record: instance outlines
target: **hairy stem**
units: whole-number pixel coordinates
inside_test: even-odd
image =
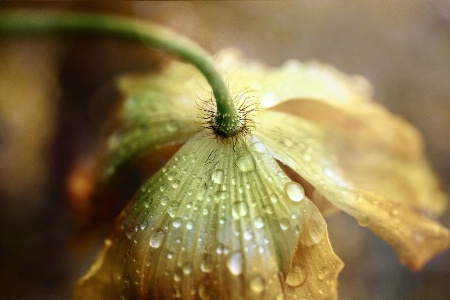
[[[8,34],[12,35],[23,34],[58,34],[63,33],[104,36],[145,44],[175,56],[195,66],[204,76],[212,88],[217,108],[217,112],[214,129],[219,136],[229,137],[238,133],[240,129],[239,114],[222,78],[214,66],[208,53],[192,41],[168,29],[155,24],[124,17],[108,15],[56,11],[46,12],[34,12],[27,10],[19,10],[17,11],[4,11],[0,13],[0,34]]]

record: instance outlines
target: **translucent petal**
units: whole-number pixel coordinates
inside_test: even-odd
[[[291,265],[290,271],[286,279],[284,293],[286,299],[337,299],[337,276],[343,267],[343,263],[334,253],[331,247],[326,228],[326,223],[318,209],[309,202],[304,206],[308,206],[308,214],[305,218],[307,223],[299,241],[298,247]],[[302,280],[306,281],[302,284],[298,285]]]
[[[134,200],[120,216],[103,251],[89,273],[79,281],[75,293],[76,299],[106,292],[115,297],[134,298],[168,299],[173,297],[211,299],[275,299],[283,296],[283,287],[287,284],[288,296],[307,295],[309,291],[331,295],[336,292],[336,278],[342,264],[329,246],[326,225],[318,210],[304,195],[303,188],[297,183],[290,181],[261,142],[250,138],[244,143],[235,146],[223,143],[206,136],[202,132],[192,139],[143,187]],[[295,255],[295,267],[304,267],[307,276],[303,278],[288,275],[293,260]],[[328,270],[322,279],[318,278],[319,270]]]
[[[297,172],[310,183],[324,196],[335,205],[359,220],[360,224],[369,228],[382,237],[396,249],[400,257],[401,261],[413,269],[419,269],[434,255],[446,249],[449,243],[449,231],[437,223],[426,218],[408,207],[394,202],[383,196],[376,193],[377,191],[370,192],[359,189],[350,182],[344,179],[336,162],[332,146],[323,130],[309,122],[286,114],[273,112],[266,112],[261,114],[259,130],[255,134],[281,161]]]
[[[227,49],[218,54],[218,64],[221,68],[222,72],[229,75],[231,84],[237,83],[236,90],[248,89],[250,94],[256,98],[260,99],[262,107],[271,107],[285,101],[302,98],[322,101],[331,103],[337,106],[351,105],[358,102],[364,102],[371,98],[372,91],[368,81],[362,77],[358,76],[350,76],[343,73],[331,66],[316,62],[303,63],[298,61],[287,61],[282,68],[270,68],[253,61],[245,60],[241,57],[240,53],[232,49]]]
[[[403,120],[392,115],[383,108],[375,103],[365,103],[361,105],[353,105],[344,110],[316,101],[294,100],[277,106],[272,109],[295,115],[308,120],[325,128],[330,137],[329,141],[332,145],[340,168],[344,176],[360,189],[374,191],[378,194],[388,197],[394,201],[433,216],[439,215],[445,208],[447,203],[446,198],[439,186],[439,182],[431,170],[425,159],[422,140],[419,134],[413,127]]]
[[[108,143],[108,154],[105,164],[104,177],[108,178],[116,173],[119,168],[145,153],[151,152],[163,146],[184,141],[195,134],[200,129],[196,119],[198,112],[195,102],[197,96],[193,92],[196,86],[194,80],[185,80],[182,73],[184,69],[175,68],[171,65],[161,73],[148,76],[127,76],[119,79],[118,84],[124,98],[123,107],[119,114],[118,128],[110,137]],[[189,73],[196,72],[188,68]]]

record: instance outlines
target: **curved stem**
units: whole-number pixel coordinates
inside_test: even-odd
[[[215,68],[209,55],[200,47],[190,40],[166,28],[150,23],[119,16],[66,12],[35,12],[21,10],[17,11],[5,11],[0,13],[0,34],[45,34],[64,33],[105,36],[146,44],[178,57],[196,67],[204,76],[212,88],[217,107],[217,113],[214,129],[219,136],[226,137],[233,136],[239,132],[240,128],[239,115],[227,88],[222,78]]]

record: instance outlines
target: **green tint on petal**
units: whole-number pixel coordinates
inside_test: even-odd
[[[276,299],[283,296],[283,287],[288,286],[291,296],[307,294],[313,290],[320,295],[318,280],[326,293],[336,293],[336,277],[343,265],[329,246],[325,222],[317,209],[304,195],[302,186],[288,179],[262,143],[252,137],[235,146],[215,140],[201,132],[182,147],[166,166],[149,180],[119,217],[104,249],[91,271],[80,280],[75,291],[75,299],[107,292],[117,298],[170,299],[177,297],[184,299]],[[306,274],[305,278],[292,277],[289,273],[294,255]],[[331,270],[320,280],[315,273],[318,269]]]
[[[255,134],[273,153],[279,160],[286,164],[311,184],[325,197],[333,204],[357,219],[362,226],[366,226],[383,238],[396,249],[401,261],[413,269],[420,269],[431,257],[447,248],[449,244],[449,231],[437,223],[424,217],[409,207],[394,202],[374,191],[367,191],[360,189],[342,176],[337,164],[335,149],[324,131],[307,121],[283,113],[269,112],[262,113],[258,130]]]
[[[163,73],[143,77],[135,76],[127,76],[119,79],[118,84],[124,98],[123,106],[118,117],[118,128],[110,137],[108,143],[108,152],[104,177],[107,178],[113,175],[124,165],[146,153],[152,152],[163,146],[183,142],[194,134],[200,129],[196,119],[198,112],[196,105],[197,96],[192,92],[196,86],[193,81],[185,80],[183,71],[171,65]],[[187,67],[188,72],[195,72]]]

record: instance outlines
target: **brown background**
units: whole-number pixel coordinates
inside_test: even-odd
[[[64,191],[65,178],[74,164],[95,148],[101,135],[101,121],[108,106],[108,85],[115,76],[124,72],[154,68],[155,54],[146,48],[103,39],[0,37],[0,155],[0,299],[69,299],[74,281],[86,271],[97,250],[94,245],[82,256],[72,242],[76,223],[67,203]],[[192,38],[212,53],[226,47],[238,48],[248,56],[276,67],[288,59],[317,60],[335,65],[344,72],[363,75],[373,83],[376,100],[412,123],[423,133],[428,155],[447,192],[450,186],[450,7],[449,1],[347,1],[209,2],[142,2],[62,4],[32,4],[34,10],[57,6],[73,9],[115,12],[152,20],[166,25]],[[413,273],[399,264],[394,250],[343,213],[328,220],[332,242],[337,253],[347,265],[340,276],[339,294],[341,299],[448,299],[450,295],[450,250],[435,258],[419,273]],[[450,216],[448,209],[441,221],[450,228]],[[0,4],[0,9],[24,5]],[[104,236],[110,223],[105,222]]]

